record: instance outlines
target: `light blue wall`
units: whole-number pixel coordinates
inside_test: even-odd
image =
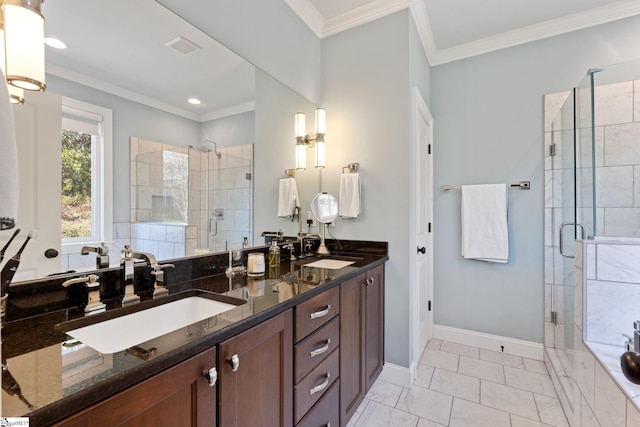
[[[197,145],[200,140],[200,123],[110,94],[51,75],[47,75],[47,91],[59,94],[106,108],[111,109],[113,113],[113,186],[114,193],[113,214],[114,222],[130,221],[130,195],[129,138],[133,136],[158,142],[180,146]]]
[[[320,41],[313,33],[297,16],[283,0],[229,0],[225,1],[199,0],[156,0],[195,26],[275,78],[318,105],[321,100],[320,73]]]
[[[434,237],[435,259],[434,319],[437,324],[536,342],[543,342],[543,192],[544,188],[543,163],[543,94],[571,89],[579,83],[590,66],[628,61],[640,57],[640,16],[435,67],[431,71],[431,111],[434,117],[435,163]],[[441,193],[439,189],[442,184],[471,184],[501,182],[515,183],[521,180],[531,180],[531,191],[510,190],[509,210],[511,257],[508,265],[489,264],[461,259],[460,254],[460,193]]]
[[[228,147],[254,143],[255,139],[255,111],[250,111],[201,123],[201,140],[212,140],[216,142],[219,147]]]
[[[333,233],[337,238],[388,241],[390,260],[386,265],[385,361],[409,367],[409,228],[410,110],[410,75],[409,10],[404,10],[394,14],[326,38],[322,42],[322,83],[324,94],[323,104],[327,112],[327,167],[322,174],[322,190],[338,196],[339,178],[343,166],[351,162],[360,162],[362,214],[356,219],[338,219]]]

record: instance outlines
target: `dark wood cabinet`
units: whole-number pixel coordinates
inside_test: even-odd
[[[293,425],[293,355],[292,312],[288,310],[224,342],[219,345],[218,379],[219,391],[219,425],[226,427],[289,427]]]
[[[211,387],[208,379],[202,374],[216,367],[216,349],[212,348],[172,368],[109,398],[55,425],[57,427],[111,427],[115,426],[138,427],[158,426],[162,425],[203,427],[216,426],[216,389],[215,382]]]
[[[353,415],[369,389],[382,370],[384,358],[384,266],[381,265],[342,283],[340,287],[341,312],[340,319],[340,402],[341,426],[346,425]]]

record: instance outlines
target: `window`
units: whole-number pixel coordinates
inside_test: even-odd
[[[112,240],[112,112],[108,109],[67,98],[62,99],[62,127],[61,136],[62,154],[62,218],[62,253],[78,253],[83,245],[97,246],[102,242]]]

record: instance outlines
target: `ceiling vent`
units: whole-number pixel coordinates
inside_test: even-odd
[[[186,55],[202,48],[189,40],[181,36],[180,36],[166,43],[166,47],[167,46],[177,51],[184,55]]]

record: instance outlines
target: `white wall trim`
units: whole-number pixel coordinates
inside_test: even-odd
[[[484,349],[500,352],[503,345],[504,347],[504,353],[542,361],[544,360],[544,344],[538,343],[511,338],[474,331],[461,329],[440,325],[434,325],[434,338],[466,345],[475,346]]]
[[[412,384],[414,376],[415,368],[414,364],[409,368],[397,365],[391,363],[385,362],[381,373],[378,379],[390,383],[403,387],[410,388]]]
[[[375,0],[370,2],[329,19],[325,20],[321,36],[323,38],[358,26],[396,12],[406,8],[410,6],[410,0]]]

